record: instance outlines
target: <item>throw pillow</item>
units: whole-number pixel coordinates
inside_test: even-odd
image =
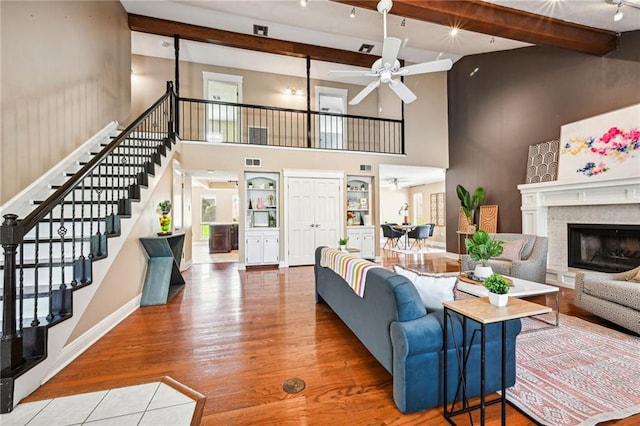
[[[640,269],[635,276],[629,279],[629,281],[632,281],[640,283]]]
[[[424,304],[428,311],[439,310],[443,310],[442,303],[454,300],[454,288],[457,281],[457,275],[445,274],[439,274],[421,273],[407,269],[399,265],[394,265],[394,271],[398,274],[403,276],[410,280],[416,288],[423,304]]]
[[[523,248],[526,243],[526,240],[522,239],[520,240],[515,240],[505,241],[503,245],[503,253],[494,259],[500,260],[517,261],[521,260],[521,253]]]

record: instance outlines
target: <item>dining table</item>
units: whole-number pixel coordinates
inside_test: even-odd
[[[398,224],[391,226],[394,228],[403,232],[404,236],[404,249],[407,250],[409,246],[408,245],[408,233],[416,227],[416,225],[408,224]]]

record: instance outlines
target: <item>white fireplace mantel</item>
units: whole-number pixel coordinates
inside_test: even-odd
[[[548,207],[563,206],[584,206],[607,205],[634,204],[640,203],[640,176],[636,177],[591,181],[587,182],[562,182],[558,181],[528,184],[522,184],[517,187],[521,191],[522,233],[548,236],[547,229],[547,215]]]

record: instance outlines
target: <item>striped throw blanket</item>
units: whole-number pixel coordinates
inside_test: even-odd
[[[364,294],[366,274],[371,268],[381,268],[381,266],[358,257],[338,250],[326,247],[321,250],[321,266],[330,268],[342,277],[354,291],[357,294],[362,298]]]

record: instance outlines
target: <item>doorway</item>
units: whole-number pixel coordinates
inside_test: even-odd
[[[206,116],[204,133],[208,142],[227,142],[236,143],[240,142],[241,123],[240,110],[237,105],[227,105],[242,103],[242,87],[243,77],[241,76],[209,72],[203,70],[203,91],[204,99],[223,103],[225,104],[206,104]]]
[[[239,261],[238,240],[238,223],[240,216],[239,204],[238,175],[236,171],[212,171],[190,170],[189,175],[192,182],[191,188],[192,206],[192,255],[193,263],[226,263]]]
[[[346,134],[346,121],[343,116],[325,115],[318,115],[318,132],[319,148],[328,149],[342,149],[344,144],[344,138]],[[315,86],[316,91],[317,111],[322,113],[339,114],[346,114],[347,106],[347,90],[319,86]]]

